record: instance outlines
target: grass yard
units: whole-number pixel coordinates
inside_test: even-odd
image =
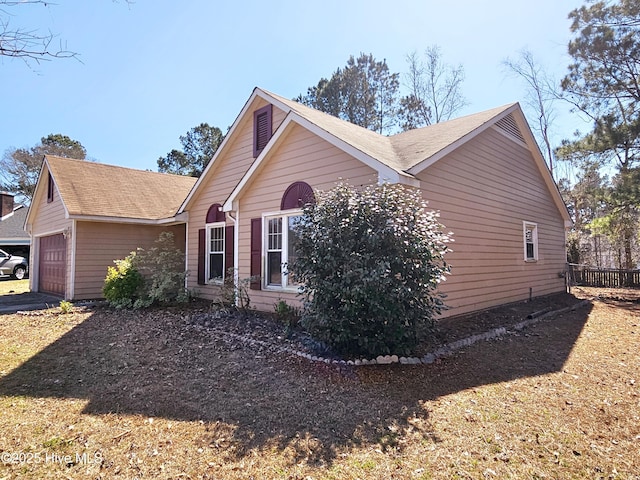
[[[17,280],[12,279],[9,277],[5,278],[0,278],[0,295],[17,294],[25,293],[29,291],[29,279]]]
[[[554,316],[501,339],[479,343],[429,365],[337,367],[275,352],[264,343],[247,342],[236,336],[223,335],[218,324],[208,328],[192,321],[198,313],[176,310],[137,312],[116,312],[99,308],[62,315],[51,310],[27,315],[0,315],[0,479],[86,478],[297,479],[482,479],[487,478],[640,479],[640,292],[581,290],[578,296],[600,296],[577,310]],[[247,321],[246,336],[260,333]]]

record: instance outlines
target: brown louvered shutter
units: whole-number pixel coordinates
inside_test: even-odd
[[[206,223],[224,222],[226,217],[225,213],[221,210],[221,205],[217,203],[212,204],[208,210],[206,218]]]
[[[250,285],[250,289],[255,290],[261,290],[261,274],[262,234],[262,218],[251,219],[251,235],[250,258],[250,274],[252,278]]]
[[[225,226],[225,271],[225,276],[229,273],[229,269],[235,268],[234,261],[234,226]]]
[[[197,281],[199,285],[205,285],[205,273],[206,251],[206,229],[199,229],[198,234],[198,270]]]
[[[312,187],[305,182],[298,181],[291,184],[286,190],[281,200],[281,210],[286,210],[298,208],[301,208],[309,204],[315,204],[316,202],[315,196]]]
[[[261,153],[270,139],[272,134],[272,105],[270,104],[254,112],[254,132],[253,155],[255,158]]]

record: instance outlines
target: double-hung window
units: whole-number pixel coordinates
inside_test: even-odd
[[[263,224],[265,229],[265,287],[276,289],[291,289],[298,286],[290,266],[295,258],[298,239],[296,232],[296,226],[301,217],[301,211],[297,211],[284,214],[265,215]]]
[[[207,250],[206,254],[207,258],[205,271],[207,283],[220,283],[223,281],[225,272],[225,223],[215,223],[213,224],[208,224],[206,228],[207,232]]]
[[[527,222],[523,222],[523,229],[524,251],[524,260],[527,262],[534,262],[538,260],[538,228],[536,223]]]

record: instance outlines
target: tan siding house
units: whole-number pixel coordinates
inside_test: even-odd
[[[113,266],[113,260],[123,258],[138,247],[150,247],[162,231],[172,231],[178,246],[184,245],[186,216],[176,217],[176,211],[195,183],[195,178],[163,174],[46,155],[35,191],[34,198],[24,225],[32,239],[30,266],[30,290],[53,293],[70,300],[102,298],[102,289],[108,266]]]
[[[32,289],[58,290],[67,298],[89,298],[99,296],[107,266],[138,246],[150,243],[161,230],[171,229],[178,238],[184,238],[188,289],[204,299],[219,299],[224,281],[237,284],[251,278],[251,305],[269,312],[280,298],[291,303],[299,302],[294,276],[288,270],[288,261],[296,251],[287,241],[303,205],[314,200],[314,191],[330,189],[340,181],[356,186],[386,182],[403,184],[420,190],[453,236],[452,252],[447,257],[453,271],[440,288],[447,295],[448,315],[455,315],[564,290],[565,229],[571,225],[569,215],[518,104],[513,104],[387,137],[383,136],[263,90],[256,88],[241,110],[225,138],[198,180],[126,169],[54,157],[46,158],[26,224],[35,242],[32,251]]]
[[[440,211],[442,223],[454,234],[453,251],[447,256],[453,271],[440,288],[447,295],[448,315],[455,315],[564,290],[565,230],[570,224],[570,218],[518,104],[513,104],[389,137],[382,136],[257,88],[240,114],[226,140],[230,147],[218,152],[180,211],[189,213],[188,238],[188,266],[190,270],[212,259],[208,255],[224,255],[212,251],[206,223],[202,219],[211,203],[221,204],[226,223],[234,223],[233,262],[237,281],[259,275],[250,292],[252,305],[269,312],[280,298],[293,303],[298,302],[297,287],[287,273],[288,248],[286,244],[288,225],[299,212],[302,201],[291,197],[291,191],[303,192],[329,189],[341,180],[356,186],[380,182],[401,183],[419,189],[434,209]],[[247,143],[256,141],[257,113],[269,105],[278,121],[273,123],[268,140],[259,152]],[[230,160],[238,169],[218,174]],[[200,285],[211,299],[216,292]],[[232,180],[244,167],[246,172],[240,177]],[[196,239],[204,233],[205,242]]]

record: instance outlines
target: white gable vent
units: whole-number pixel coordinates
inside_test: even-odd
[[[523,143],[526,143],[525,139],[520,130],[512,114],[510,114],[498,121],[495,125],[496,127],[509,136],[513,137]]]

